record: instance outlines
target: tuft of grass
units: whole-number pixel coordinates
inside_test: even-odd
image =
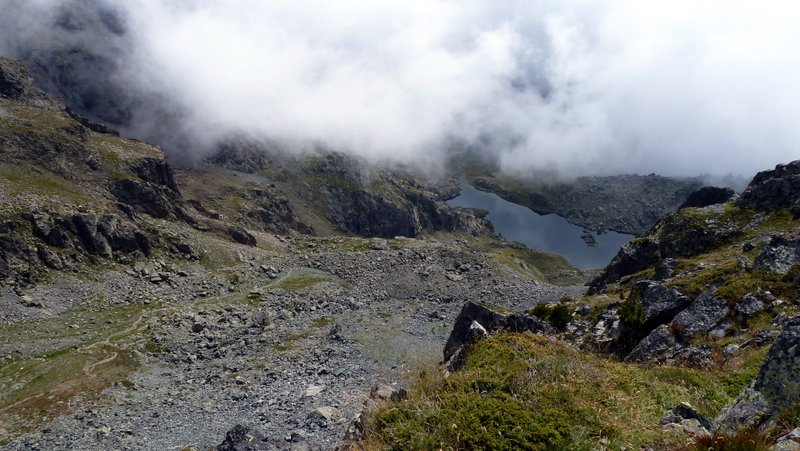
[[[329,317],[325,316],[314,320],[312,323],[313,327],[318,328],[324,328],[331,325],[335,323],[335,322],[336,321]]]
[[[670,448],[679,446],[681,438],[662,429],[659,420],[663,412],[682,402],[691,402],[705,415],[711,416],[733,399],[752,377],[764,355],[754,355],[724,370],[701,370],[677,367],[646,367],[614,361],[580,352],[558,341],[540,336],[504,333],[474,344],[469,351],[465,368],[447,378],[439,378],[435,370],[423,371],[413,387],[408,400],[383,406],[366,423],[366,442],[371,447],[398,449],[594,449],[607,440],[611,449]]]
[[[694,443],[687,447],[687,451],[766,451],[772,449],[770,442],[766,434],[750,431],[742,431],[730,436],[720,435],[700,437],[696,439]]]

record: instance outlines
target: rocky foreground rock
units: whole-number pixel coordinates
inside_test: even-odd
[[[532,315],[513,313],[501,307],[473,301],[466,303],[462,308],[444,347],[444,360],[449,371],[456,371],[464,364],[469,344],[500,330],[519,333],[526,332],[554,335],[555,330],[551,325]]]

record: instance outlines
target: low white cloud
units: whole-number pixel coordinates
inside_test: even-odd
[[[291,148],[304,149],[316,143],[375,159],[431,162],[456,142],[497,156],[507,171],[555,170],[564,174],[655,173],[681,175],[737,173],[745,175],[799,157],[800,129],[793,124],[800,113],[800,27],[795,26],[800,4],[778,0],[751,1],[531,0],[336,0],[104,0],[126,14],[132,49],[125,57],[123,76],[143,92],[156,93],[185,113],[186,129],[207,141],[237,130],[281,142]],[[54,8],[58,1],[37,0],[29,3],[39,8]]]

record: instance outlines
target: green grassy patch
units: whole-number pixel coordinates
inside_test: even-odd
[[[500,263],[534,280],[565,286],[585,283],[587,278],[585,274],[574,267],[562,256],[537,250],[509,247],[502,243],[491,241],[479,247],[488,252]]]
[[[347,284],[337,277],[325,272],[307,268],[302,268],[298,269],[291,269],[277,278],[263,289],[272,289],[279,288],[288,291],[295,291],[310,287],[322,283],[334,283],[343,287]]]
[[[315,319],[312,323],[315,328],[324,328],[331,325],[335,323],[335,320],[331,318],[327,317],[320,317],[322,318]]]
[[[103,161],[106,170],[111,180],[116,181],[129,179],[133,179],[134,177],[120,155],[108,146],[98,145],[96,147]]]
[[[297,349],[296,343],[301,340],[307,339],[313,336],[314,332],[310,330],[305,331],[289,335],[280,343],[272,346],[272,349],[278,352],[285,352]]]
[[[57,196],[62,199],[70,201],[74,203],[91,202],[92,198],[88,193],[74,182],[69,181],[44,169],[24,163],[17,163],[13,164],[0,164],[0,179],[7,182],[6,194],[18,195],[31,193],[48,196]]]

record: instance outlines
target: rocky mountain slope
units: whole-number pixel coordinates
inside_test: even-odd
[[[242,138],[233,138],[220,144],[218,150],[207,160],[212,164],[241,172],[268,182],[287,194],[300,211],[305,212],[308,223],[317,225],[315,234],[343,233],[390,238],[398,235],[410,237],[438,231],[449,232],[465,232],[477,235],[490,233],[489,224],[476,218],[476,212],[448,208],[443,202],[458,188],[454,181],[449,182],[449,191],[420,183],[415,175],[397,168],[380,167],[344,154],[322,149],[314,153],[301,156],[292,156]]]
[[[223,443],[227,431],[239,422],[261,432],[272,449],[329,449],[340,443],[375,384],[399,384],[411,368],[436,362],[452,321],[465,301],[482,299],[521,310],[541,300],[580,295],[585,276],[561,258],[498,240],[479,212],[446,207],[447,189],[429,187],[398,170],[380,169],[326,151],[298,159],[240,142],[223,146],[208,163],[174,169],[157,146],[119,137],[113,131],[80,116],[40,90],[18,62],[0,58],[0,402],[0,444],[7,449],[203,449]]]
[[[507,200],[527,207],[540,214],[556,214],[585,229],[599,232],[608,231],[639,235],[644,233],[663,217],[677,209],[693,191],[703,186],[700,181],[691,179],[676,179],[654,175],[629,175],[594,177],[581,177],[571,181],[549,182],[522,180],[501,176],[493,175],[474,178],[472,182],[477,188],[494,193]]]

